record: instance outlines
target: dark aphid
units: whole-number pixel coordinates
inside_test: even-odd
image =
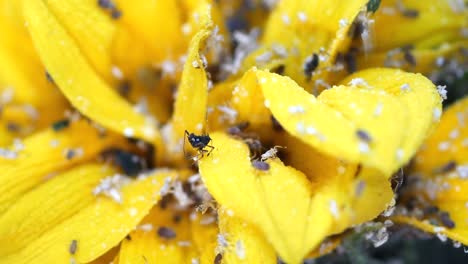
[[[348,72],[349,73],[353,73],[357,71],[357,50],[353,49],[350,49],[350,51],[344,55],[344,60],[346,68]]]
[[[174,223],[178,223],[182,220],[182,216],[178,214],[177,214],[173,216],[173,221]]]
[[[249,122],[241,122],[234,126],[228,128],[227,132],[231,135],[234,135],[241,136],[242,133],[247,129],[250,124]]]
[[[112,1],[110,0],[98,0],[98,3],[99,7],[103,8],[104,9],[110,9],[114,8],[114,5]]]
[[[448,162],[442,166],[434,170],[435,173],[444,173],[452,171],[457,168],[457,164],[454,160]]]
[[[449,213],[447,212],[441,212],[439,216],[440,216],[440,219],[443,225],[448,228],[451,229],[455,228],[455,224],[453,220],[450,217]]]
[[[278,121],[272,114],[270,117],[272,124],[273,129],[278,132],[280,132],[284,131],[284,129],[280,123]]]
[[[280,65],[272,69],[271,72],[278,73],[276,74],[283,75],[285,70],[285,65],[283,64]]]
[[[219,253],[215,256],[214,263],[215,264],[220,264],[222,260],[223,256],[221,253]]]
[[[304,73],[306,76],[306,77],[310,79],[314,70],[318,67],[319,63],[319,57],[315,52],[313,55],[308,57],[305,62],[303,67]]]
[[[160,227],[159,229],[158,227],[157,234],[161,237],[167,239],[172,239],[176,237],[176,232],[172,229],[168,227]]]
[[[125,80],[118,84],[117,89],[120,95],[126,97],[128,96],[131,89],[131,85],[130,81],[126,80]]]
[[[419,15],[419,11],[415,9],[405,9],[401,11],[401,12],[404,17],[411,18],[417,18]]]
[[[19,132],[21,128],[19,124],[12,122],[8,122],[7,125],[7,130],[11,132]]]
[[[415,66],[416,64],[416,59],[409,49],[405,49],[404,52],[403,57],[404,55],[404,60],[409,64],[412,66]]]
[[[52,124],[52,129],[57,132],[58,131],[62,130],[68,127],[70,123],[71,122],[67,119],[62,119],[64,120],[60,120]]]
[[[127,236],[125,238],[126,240],[131,241],[131,237],[128,233]]]
[[[244,141],[248,146],[251,153],[251,155],[255,156],[261,154],[263,149],[263,146],[260,140],[252,138],[248,138],[244,139]]]
[[[132,153],[126,151],[120,150],[116,150],[115,153],[115,163],[119,166],[121,167],[125,174],[129,175],[130,176],[136,175],[144,169],[144,163],[141,157]]]
[[[252,163],[253,167],[259,170],[266,171],[268,171],[270,169],[270,165],[268,163],[261,161],[256,160],[252,161]]]
[[[207,153],[208,157],[213,150],[215,148],[209,144],[211,140],[210,136],[208,135],[195,135],[194,133],[190,133],[186,130],[185,129],[185,134],[188,140],[192,147],[197,149],[199,154],[202,158],[206,152]],[[206,150],[205,148],[210,148],[210,150]]]
[[[70,160],[76,156],[76,151],[73,149],[68,149],[67,151],[66,149],[66,153],[65,155],[67,160]]]
[[[115,8],[113,8],[111,12],[111,17],[116,20],[120,18],[122,16],[122,12],[119,10]]]
[[[54,83],[54,80],[48,71],[45,71],[45,75],[47,80],[51,83]]]
[[[76,253],[78,247],[77,243],[78,244],[77,240],[72,240],[69,247],[69,253],[73,255]]]
[[[439,212],[439,208],[435,206],[428,206],[424,208],[423,211],[425,215],[430,215],[435,214]]]
[[[370,12],[375,13],[378,9],[381,3],[381,0],[369,0],[367,4],[367,11]]]
[[[364,130],[358,129],[356,132],[357,137],[361,140],[365,142],[371,142],[372,140],[371,136]]]

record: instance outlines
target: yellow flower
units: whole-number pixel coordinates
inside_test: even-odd
[[[0,0],[0,25],[6,37],[0,44],[1,127],[0,132],[0,263],[202,263],[277,263],[277,257],[292,264],[333,251],[348,229],[375,219],[396,202],[391,183],[392,175],[411,160],[429,133],[433,131],[441,115],[441,98],[435,85],[423,75],[390,68],[368,68],[381,65],[380,54],[413,43],[418,67],[391,66],[428,74],[432,61],[420,59],[429,48],[438,47],[437,57],[444,41],[452,42],[447,54],[467,44],[454,33],[466,26],[465,11],[454,17],[446,4],[436,0],[432,9],[412,1],[403,1],[397,12],[417,13],[418,17],[401,16],[389,18],[384,11],[397,2],[381,1],[355,0],[316,0],[252,1],[250,6],[239,5],[236,1],[186,0],[178,1],[112,0]],[[448,110],[439,128],[428,140],[426,149],[417,153],[414,171],[428,173],[450,161],[463,163],[466,156],[459,145],[444,160],[432,151],[455,118],[452,110]],[[446,234],[460,242],[468,243],[462,215],[451,213],[464,203],[457,193],[443,189],[445,200],[430,197],[430,184],[447,180],[439,177],[441,172],[423,179],[431,183],[408,191],[403,197],[419,194],[427,195],[427,201],[450,213],[457,227]],[[368,49],[368,38],[361,43],[352,37],[359,24],[375,34],[372,49]],[[430,231],[425,222],[416,222],[410,215],[391,218]],[[258,30],[245,33],[235,30],[240,18],[244,28],[260,27],[262,33],[257,44]],[[432,24],[427,22],[440,14],[448,21]],[[353,50],[358,67],[350,66],[349,54]],[[463,188],[462,180],[451,178],[447,181]],[[348,76],[345,65],[359,71]],[[416,37],[409,27],[422,34]]]

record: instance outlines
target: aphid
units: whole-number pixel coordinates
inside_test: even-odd
[[[409,49],[405,49],[404,52],[403,57],[404,55],[404,60],[409,64],[412,66],[415,66],[416,64],[416,59]]]
[[[119,83],[117,88],[120,95],[124,96],[124,97],[128,96],[131,89],[131,85],[130,81],[126,80],[122,81],[124,82]]]
[[[367,11],[370,12],[375,13],[378,9],[380,5],[381,1],[382,0],[370,0],[369,2],[368,0],[367,7]]]
[[[278,151],[277,149],[279,148],[283,148],[285,147],[277,146],[273,146],[275,147],[271,148],[267,151],[261,155],[261,161],[264,161],[269,159],[276,158]]]
[[[76,156],[76,151],[72,149],[67,149],[65,155],[67,160],[70,160]]]
[[[449,172],[457,168],[457,164],[454,160],[447,162],[447,163],[440,167],[435,169],[434,172],[437,173],[444,173]]]
[[[364,130],[358,129],[356,132],[357,137],[361,140],[368,143],[369,142],[373,141],[372,140],[371,136],[365,131]]]
[[[443,225],[450,229],[453,229],[455,227],[455,223],[454,222],[450,217],[450,216],[448,212],[441,212],[440,215],[440,219]]]
[[[125,238],[126,240],[131,241],[131,237],[128,233],[127,236]]]
[[[250,124],[249,122],[242,122],[234,126],[228,128],[227,132],[231,135],[238,136],[243,136],[243,132],[247,129]]]
[[[72,240],[70,246],[69,245],[69,250],[70,254],[74,255],[76,253],[78,245],[77,244],[77,240]]]
[[[125,174],[131,176],[136,175],[145,168],[144,160],[140,157],[139,156],[129,152],[121,150],[116,150],[115,153],[115,163],[119,166],[121,167]]]
[[[353,73],[357,71],[357,50],[352,48],[349,52],[344,55],[344,59],[348,73]]]
[[[54,81],[52,77],[49,73],[48,71],[45,72],[46,78],[50,83],[54,83]]]
[[[115,8],[113,10],[112,8],[111,15],[112,18],[117,20],[118,19],[122,16],[122,12],[119,10]]]
[[[252,156],[254,156],[254,157],[262,153],[263,147],[262,142],[261,144],[260,140],[252,138],[247,138],[243,141],[248,145]]]
[[[303,67],[304,73],[308,79],[310,79],[314,70],[318,67],[319,63],[319,57],[316,53],[312,54],[314,55],[307,57]]]
[[[161,237],[167,239],[172,239],[176,237],[176,234],[174,230],[170,228],[166,227],[160,227],[159,229],[158,227],[157,234]]]
[[[280,65],[272,69],[271,72],[278,73],[276,74],[283,75],[285,70],[285,65],[283,64]]]
[[[425,207],[423,211],[425,215],[431,215],[439,212],[439,208],[435,206],[429,206]]]
[[[103,8],[104,9],[110,9],[114,8],[114,6],[111,0],[98,0],[98,3],[99,7]]]
[[[419,11],[415,9],[403,9],[405,10],[401,10],[401,12],[404,17],[411,18],[417,18],[419,15]]]
[[[215,256],[214,263],[215,264],[220,264],[222,260],[223,256],[221,253],[219,253]]]
[[[210,145],[209,144],[212,140],[209,135],[195,135],[194,133],[190,133],[186,130],[185,129],[185,134],[188,140],[192,147],[197,149],[199,154],[202,158],[206,152],[208,157],[210,154],[214,149],[214,147]],[[207,146],[211,150],[206,150]]]
[[[270,165],[267,163],[263,161],[254,160],[253,162],[252,160],[252,163],[253,167],[254,167],[259,170],[264,171],[268,171],[270,169]]]
[[[62,119],[64,120],[60,120],[52,124],[52,126],[53,130],[57,132],[58,131],[62,130],[68,127],[70,123],[71,122],[67,119]]]

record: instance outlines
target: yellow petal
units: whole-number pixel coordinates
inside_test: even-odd
[[[69,263],[73,257],[79,263],[92,261],[112,248],[124,238],[150,210],[160,197],[159,192],[167,177],[173,178],[175,173],[168,171],[160,171],[142,179],[136,180],[123,187],[121,191],[123,202],[119,204],[107,197],[98,197],[96,201],[61,223],[56,225],[38,238],[30,238],[29,244],[19,252],[0,258],[0,263]],[[77,240],[77,250],[73,255],[68,251],[72,240]]]
[[[5,214],[1,215],[0,220],[0,243],[7,246],[0,247],[0,256],[4,256],[19,250],[27,246],[31,239],[38,237],[87,206],[94,202],[95,197],[92,193],[93,189],[98,185],[100,180],[117,172],[109,167],[97,164],[88,164],[76,168],[56,176],[51,180],[27,193],[14,203]]]
[[[107,85],[105,81],[99,76],[83,55],[76,42],[47,7],[43,1],[23,0],[23,7],[26,20],[35,45],[44,64],[62,91],[72,104],[84,114],[106,127],[129,136],[152,141],[160,137],[155,127],[142,116],[132,109],[132,107]]]
[[[468,163],[468,127],[465,122],[468,122],[468,97],[464,97],[457,102],[446,109],[442,116],[440,124],[426,141],[424,145],[416,155],[413,170],[415,172],[424,174],[425,176],[429,176],[439,171],[450,162],[454,162],[459,165]]]
[[[139,0],[135,1],[121,0],[117,0],[116,4],[123,14],[120,22],[123,27],[128,27],[148,48],[144,52],[152,58],[153,62],[160,62],[166,59],[176,59],[184,50],[185,46],[182,37],[182,20],[179,7],[177,1],[151,1]],[[165,25],[163,26],[154,26],[156,25]]]
[[[439,176],[432,180],[426,179],[418,183],[418,187],[414,189],[410,189],[410,196],[405,197],[412,197],[416,196],[421,198],[425,201],[424,206],[434,206],[441,212],[448,213],[448,219],[443,220],[440,214],[425,215],[414,217],[411,214],[405,215],[400,214],[392,217],[396,222],[408,224],[427,232],[434,234],[444,235],[455,241],[468,245],[468,211],[466,207],[468,202],[466,195],[468,188],[468,183],[465,178],[461,178],[459,174],[448,173]],[[423,209],[419,212],[425,212],[424,208],[418,208]]]
[[[403,5],[399,8],[397,0],[383,0],[374,17],[375,21],[373,33],[375,34],[374,43],[375,51],[383,51],[404,46],[410,44],[418,45],[419,42],[425,41],[425,47],[434,47],[446,41],[449,42],[454,40],[453,38],[463,39],[460,31],[461,29],[467,26],[468,22],[466,18],[468,11],[464,7],[455,12],[451,5],[457,5],[444,0],[433,0],[427,1],[409,0],[399,1]],[[403,13],[408,10],[417,11],[418,15],[415,17],[405,17]],[[431,41],[427,41],[429,39],[434,39]]]
[[[52,0],[50,1],[42,1],[49,10],[52,16],[54,16],[67,31],[76,43],[82,53],[97,72],[104,78],[109,78],[111,74],[110,48],[116,31],[116,26],[108,15],[102,12],[97,4],[95,0],[74,0],[68,1]]]
[[[136,230],[131,232],[126,240],[125,238],[122,243],[119,258],[119,264],[146,263],[184,263],[186,250],[191,247],[190,237],[188,235],[188,219],[186,215],[178,215],[181,221],[173,221],[177,213],[169,209],[165,210],[160,208],[159,206],[155,206],[146,218],[137,226]],[[175,237],[162,237],[159,235],[160,229],[168,230],[167,232],[174,232]]]
[[[99,132],[85,121],[78,121],[70,124],[70,127],[57,131],[50,129],[26,138],[22,143],[24,149],[18,150],[17,158],[13,159],[0,158],[0,169],[2,172],[0,179],[0,213],[4,212],[18,197],[40,183],[45,180],[48,175],[67,168],[79,162],[95,157],[95,155],[114,144],[119,144],[119,140],[115,141],[116,137],[112,135],[101,137]],[[67,159],[67,150],[75,151],[75,155],[72,159]]]
[[[55,120],[63,117],[63,113],[67,105],[65,99],[51,82],[47,81],[44,68],[35,52],[32,42],[28,34],[21,16],[20,1],[6,1],[4,0],[0,2],[1,7],[0,16],[0,28],[2,28],[2,33],[3,39],[0,44],[0,93],[4,95],[10,94],[12,98],[2,101],[2,120],[14,120],[14,115],[9,111],[4,111],[8,108],[15,108],[17,112],[21,111],[24,115],[29,117],[27,121],[15,120],[13,124],[20,127],[21,135],[29,134],[36,128],[43,128]]]
[[[326,68],[333,63],[338,52],[347,48],[350,42],[347,33],[359,11],[365,6],[368,1],[364,0],[355,0],[351,1],[337,0],[326,1],[314,0],[288,0],[279,2],[270,16],[266,25],[264,35],[260,43],[269,46],[280,45],[284,47],[288,53],[288,57],[285,60],[285,73],[296,81],[305,86],[308,82],[309,77],[304,74],[304,65],[306,58],[310,56],[314,53],[319,54],[320,49],[324,49],[323,56],[324,60],[320,61],[313,77],[315,79],[321,78],[326,80]],[[320,70],[324,70],[323,75]]]
[[[205,23],[203,27],[192,39],[182,75],[182,79],[177,93],[172,120],[172,133],[171,138],[172,145],[182,145],[185,136],[184,131],[186,130],[192,133],[200,134],[205,130],[208,90],[208,82],[204,62],[200,53],[204,46],[206,39],[210,36],[213,25],[210,19],[205,17],[208,14],[204,14],[201,18]]]
[[[274,249],[266,240],[261,232],[256,229],[256,227],[235,216],[233,212],[225,208],[218,209],[218,218],[220,233],[227,241],[227,247],[221,249],[221,253],[223,256],[223,263],[277,263],[276,255]]]
[[[328,235],[339,232],[348,227],[366,221],[375,217],[388,206],[393,195],[389,182],[380,173],[370,169],[363,169],[355,179],[355,174],[352,170],[343,175],[335,174],[333,178],[324,180],[321,184],[311,184],[307,179],[304,174],[290,167],[284,166],[279,160],[275,159],[268,161],[270,167],[267,171],[254,168],[250,161],[248,148],[244,143],[237,141],[219,133],[211,133],[215,147],[210,156],[202,158],[199,163],[201,175],[209,191],[220,204],[232,209],[238,217],[255,225],[263,234],[284,260],[290,263],[298,263],[303,257],[320,243]],[[360,180],[369,185],[358,195],[355,191]],[[285,219],[284,215],[293,215]]]
[[[194,259],[199,261],[199,263],[204,264],[213,264],[217,254],[216,250],[218,245],[217,238],[219,231],[218,225],[214,222],[208,224],[202,221],[204,220],[206,216],[203,215],[199,212],[191,215],[191,220],[190,224],[191,234],[192,241],[194,245],[195,256]],[[207,217],[214,217],[208,215]]]
[[[289,263],[299,263],[308,252],[322,241],[331,225],[331,215],[321,199],[312,200],[310,185],[305,176],[300,172],[283,165],[277,160],[269,162],[271,169],[265,172],[257,170],[250,164],[248,148],[241,142],[233,140],[222,134],[214,133],[212,137],[216,147],[211,155],[200,160],[200,172],[208,189],[218,202],[231,209],[243,219],[254,224],[259,228],[283,259]],[[321,212],[319,214],[311,216],[311,212]],[[291,214],[295,217],[283,217]]]
[[[389,69],[374,69],[360,72],[348,77],[343,83],[348,84],[352,81],[361,85],[339,86],[325,91],[317,98],[307,93],[293,81],[289,78],[262,71],[257,71],[257,76],[266,100],[265,105],[269,107],[275,117],[288,132],[298,138],[322,152],[345,160],[349,162],[362,163],[370,167],[378,169],[388,176],[398,168],[406,163],[419,146],[433,123],[433,111],[440,111],[440,99],[434,86],[431,82],[422,76]],[[402,84],[409,86],[409,91],[401,89]],[[411,130],[406,131],[405,128],[410,126]]]
[[[288,135],[283,135],[280,145],[286,148],[281,152],[285,154],[285,163],[289,164],[295,168],[306,174],[310,181],[314,192],[328,193],[330,201],[333,200],[337,206],[336,214],[339,215],[329,233],[332,234],[338,234],[350,226],[359,224],[369,220],[373,219],[386,209],[392,203],[393,191],[390,182],[385,175],[376,170],[356,164],[347,163],[337,158],[323,154],[298,139]]]
[[[357,64],[358,68],[362,69],[374,67],[394,67],[413,72],[418,72],[426,75],[427,76],[434,71],[434,65],[437,65],[437,60],[441,58],[448,59],[463,58],[462,48],[468,46],[468,41],[455,41],[450,43],[446,43],[436,48],[432,47],[428,48],[415,48],[410,50],[409,52],[417,64],[412,65],[405,56],[409,53],[403,49],[395,49],[390,52],[389,51],[375,52],[360,55],[357,59]]]

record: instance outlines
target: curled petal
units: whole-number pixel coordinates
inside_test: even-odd
[[[406,163],[419,146],[434,123],[432,113],[440,111],[441,105],[440,98],[433,84],[423,76],[390,69],[371,69],[349,76],[341,85],[325,91],[317,98],[309,94],[289,78],[263,71],[257,71],[257,76],[265,98],[265,104],[271,111],[275,117],[288,132],[323,153],[355,163],[362,163],[366,166],[378,169],[389,177],[398,168]],[[411,127],[411,133],[404,130],[407,126]]]
[[[290,263],[298,263],[328,235],[339,232],[350,226],[373,218],[379,213],[386,208],[393,195],[392,191],[387,180],[378,173],[376,174],[371,170],[362,173],[359,177],[369,183],[369,187],[358,198],[355,194],[354,174],[338,175],[322,184],[311,184],[303,173],[292,168],[284,165],[277,159],[269,160],[267,168],[256,169],[250,162],[249,151],[246,145],[219,133],[213,133],[212,137],[215,148],[210,156],[200,160],[200,172],[208,189],[220,204],[232,209],[240,218],[255,225],[263,234],[283,259]],[[353,204],[361,206],[364,199],[368,200],[365,208],[373,208],[363,213],[354,209]],[[294,217],[283,217],[288,214]]]

